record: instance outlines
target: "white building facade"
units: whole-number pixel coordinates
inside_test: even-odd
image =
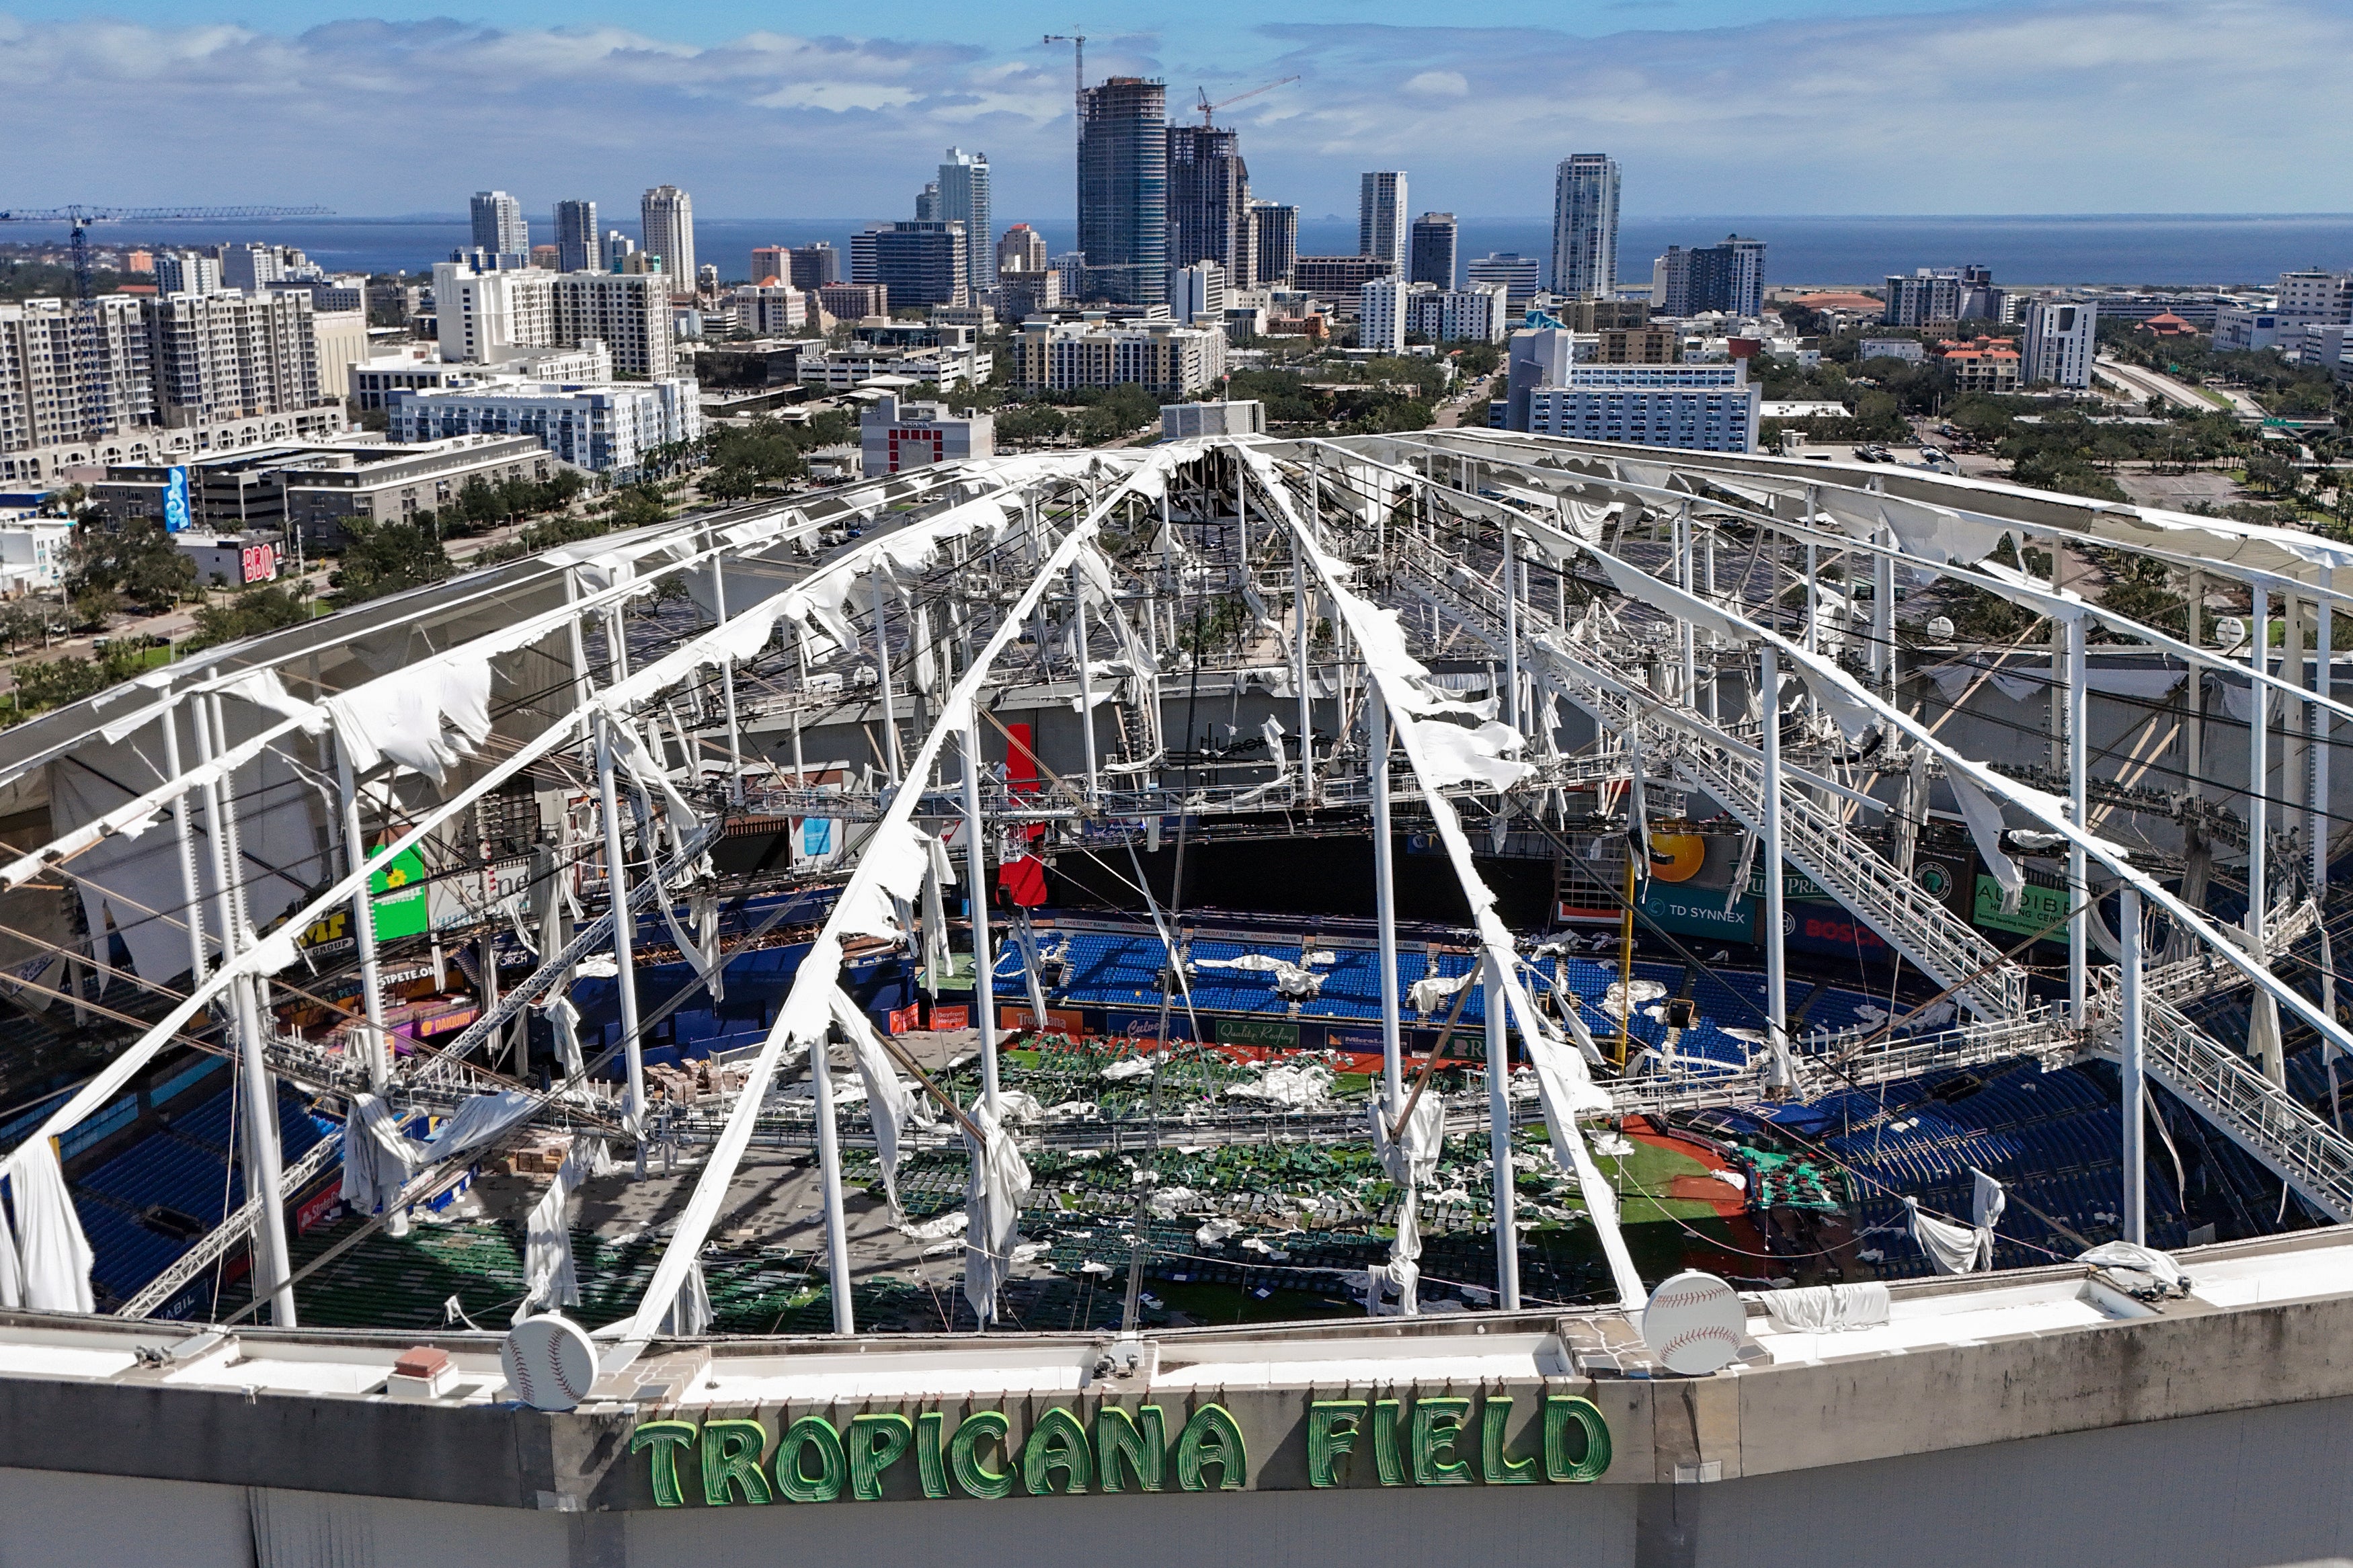
[[[1408,175],[1402,171],[1365,172],[1360,177],[1360,209],[1359,254],[1390,261],[1395,277],[1407,277],[1409,258],[1410,219],[1408,215]]]
[[[574,347],[593,339],[607,344],[615,370],[649,379],[662,379],[675,373],[677,362],[669,279],[656,273],[556,273],[535,268],[479,272],[463,263],[443,262],[434,268],[438,341],[442,359],[457,363],[485,363],[506,359],[529,349]]]
[[[1603,153],[1577,153],[1558,163],[1556,172],[1556,202],[1552,265],[1552,290],[1575,299],[1608,299],[1615,290],[1620,201],[1620,168],[1615,160]]]
[[[2037,300],[2027,306],[2023,313],[2025,331],[2021,374],[2023,384],[2082,389],[2091,385],[2094,352],[2097,307],[2090,302]]]
[[[477,384],[392,393],[386,404],[390,439],[407,446],[468,436],[529,436],[537,438],[545,450],[577,468],[626,479],[637,475],[655,447],[701,439],[702,426],[696,383],[684,377],[659,381],[594,385],[486,380]]]

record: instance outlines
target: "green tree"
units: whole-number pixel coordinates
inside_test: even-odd
[[[353,520],[345,523],[346,544],[340,566],[329,578],[338,605],[345,606],[446,579],[454,569],[439,540],[426,529],[406,521]]]
[[[275,584],[248,588],[220,602],[206,604],[195,613],[196,633],[190,644],[191,648],[206,647],[298,625],[311,618],[311,609],[307,584],[298,583],[290,587]]]
[[[66,587],[73,598],[111,594],[147,613],[159,613],[171,607],[193,589],[197,573],[193,559],[180,551],[159,520],[135,517],[112,531],[92,519],[77,523],[69,541],[64,562]]]

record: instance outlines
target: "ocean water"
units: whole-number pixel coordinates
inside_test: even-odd
[[[2000,282],[2025,285],[2147,284],[2167,286],[2268,282],[2281,271],[2310,266],[2353,268],[2353,214],[2342,215],[2177,215],[1906,216],[1706,216],[1630,218],[1621,225],[1620,275],[1628,283],[1648,279],[1651,259],[1671,244],[1705,245],[1734,232],[1767,240],[1768,284],[1876,284],[1890,272],[1922,267],[1984,263]],[[300,247],[323,265],[339,270],[424,271],[470,239],[462,216],[299,219],[229,226],[199,223],[107,226],[93,232],[105,241],[186,246],[264,238]],[[829,241],[847,253],[849,235],[872,218],[704,218],[697,224],[698,259],[718,263],[725,278],[744,276],[753,246]],[[1546,217],[1463,217],[1459,242],[1463,258],[1512,250],[1549,260],[1550,226]],[[1310,254],[1352,254],[1357,240],[1354,219],[1303,216],[1300,247]],[[1069,219],[1032,220],[1056,253],[1073,247],[1075,227]],[[37,226],[10,226],[0,237],[22,241],[65,237]],[[553,239],[552,219],[532,216],[534,241]],[[997,214],[999,226],[1026,219],[1019,212]],[[633,222],[606,224],[633,233]]]

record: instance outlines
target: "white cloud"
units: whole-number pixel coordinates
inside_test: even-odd
[[[1091,44],[1090,69],[1165,75],[1179,115],[1195,82],[1244,85],[1295,72],[1303,79],[1235,109],[1258,190],[1313,210],[1352,209],[1357,169],[1406,167],[1419,195],[1472,214],[1546,211],[1552,163],[1571,151],[1609,150],[1625,165],[1628,213],[2296,210],[2353,209],[2353,119],[2329,111],[2314,64],[2353,55],[2353,0],[2022,0],[1933,15],[1789,20],[1745,27],[1580,37],[1535,29],[1269,25],[1249,33],[1126,37]],[[615,193],[668,180],[690,186],[706,213],[843,215],[899,210],[949,142],[990,153],[1003,212],[1065,213],[1070,201],[1070,56],[1059,48],[755,33],[708,47],[665,38],[656,12],[649,31],[601,26],[512,30],[453,22],[342,21],[290,36],[239,26],[151,27],[121,21],[0,19],[0,96],[37,107],[9,123],[10,195],[22,202],[318,201],[350,213],[452,208],[480,184],[502,184],[536,204],[578,189]]]
[[[1461,98],[1468,95],[1469,82],[1461,72],[1450,70],[1422,71],[1404,82],[1404,89],[1409,93],[1430,98]]]

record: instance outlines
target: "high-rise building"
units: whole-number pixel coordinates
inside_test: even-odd
[[[2278,274],[2276,311],[2283,328],[2348,322],[2353,316],[2353,273],[2314,268]]]
[[[1168,259],[1172,271],[1203,261],[1218,263],[1228,281],[1238,287],[1250,287],[1256,259],[1250,243],[1250,199],[1248,173],[1234,131],[1211,127],[1172,124],[1166,128],[1167,205],[1169,244]]]
[[[995,246],[996,267],[999,274],[1008,271],[1038,273],[1048,268],[1048,248],[1041,234],[1026,222],[1009,226]]]
[[[225,290],[210,294],[164,296],[143,302],[158,412],[165,424],[176,426],[291,412],[325,403],[311,295],[306,292]]]
[[[961,221],[904,221],[872,226],[851,238],[851,281],[882,286],[896,306],[968,303],[969,259],[967,239]]]
[[[807,246],[792,247],[789,251],[790,275],[786,279],[794,289],[807,291],[842,281],[839,251],[828,243],[820,241]]]
[[[992,229],[990,166],[986,153],[970,153],[951,146],[938,169],[939,220],[962,223],[965,237],[967,297],[976,300],[994,284],[997,268]]]
[[[1146,304],[1164,302],[1167,267],[1167,184],[1165,82],[1136,78],[1113,78],[1079,94],[1078,247],[1088,257],[1081,297]]]
[[[748,281],[756,287],[774,279],[779,282],[789,282],[789,263],[787,248],[780,246],[754,247],[751,251]]]
[[[607,232],[604,242],[604,270],[618,273],[626,270],[630,258],[636,255],[638,248],[635,241],[620,230]]]
[[[495,255],[527,256],[530,249],[528,228],[518,200],[502,190],[475,192],[470,204],[472,247]]]
[[[596,203],[590,199],[559,200],[554,210],[558,269],[566,272],[599,269],[598,215]]]
[[[1349,256],[1304,256],[1296,258],[1292,274],[1294,286],[1317,299],[1334,302],[1355,298],[1364,285],[1377,278],[1397,276],[1395,266],[1388,258],[1353,255]]]
[[[1405,302],[1410,285],[1401,278],[1391,276],[1374,279],[1363,284],[1359,291],[1359,320],[1357,347],[1400,354],[1406,346],[1407,317]]]
[[[914,205],[914,219],[920,222],[941,222],[942,203],[938,182],[934,180],[925,184],[917,194]]]
[[[1481,282],[1458,289],[1443,289],[1430,284],[1410,284],[1402,299],[1403,331],[1434,343],[1466,342],[1503,342],[1508,331],[1508,289],[1500,282]]]
[[[224,286],[221,264],[217,258],[193,250],[156,251],[153,264],[158,295],[216,292]]]
[[[1294,275],[1298,255],[1298,210],[1297,205],[1254,199],[1250,205],[1255,250],[1254,288],[1290,283]]]
[[[437,264],[434,287],[439,348],[444,361],[477,363],[510,360],[518,349],[577,347],[592,338],[607,344],[614,371],[656,380],[675,374],[677,361],[670,297],[675,279],[659,273],[554,273],[537,269],[477,271],[462,262]]]
[[[691,195],[666,184],[646,191],[641,200],[641,231],[643,248],[661,258],[662,271],[672,279],[673,293],[683,295],[694,291],[697,268]]]
[[[1409,282],[1433,284],[1442,289],[1453,289],[1457,263],[1458,226],[1454,214],[1431,212],[1421,215],[1411,226]]]
[[[1170,271],[1166,292],[1170,319],[1187,325],[1208,321],[1222,325],[1228,282],[1223,267],[1217,261],[1205,259]]]
[[[74,304],[54,297],[0,302],[0,453],[22,451],[151,425],[155,417],[149,342],[138,298],[117,294],[95,298],[85,322]]]
[[[1963,298],[1967,286],[1960,268],[1919,268],[1912,275],[1894,274],[1885,275],[1881,321],[1883,325],[1916,329],[1933,321],[1957,321],[1963,318]],[[1668,315],[1690,313],[1667,310]]]
[[[277,247],[271,245],[247,242],[222,246],[220,253],[222,287],[239,289],[265,289],[281,277],[280,258]]]
[[[1662,316],[1681,318],[1709,311],[1752,317],[1761,311],[1766,243],[1735,236],[1715,246],[1687,249],[1673,246],[1653,265],[1652,306]]]
[[[1508,311],[1515,316],[1526,311],[1542,285],[1538,259],[1515,253],[1492,253],[1485,257],[1470,260],[1465,268],[1469,283],[1501,282],[1506,286]]]
[[[1360,178],[1359,254],[1390,261],[1394,277],[1406,276],[1409,262],[1409,224],[1406,215],[1409,182],[1404,172],[1365,172]]]
[[[1620,204],[1620,168],[1614,160],[1602,153],[1577,153],[1563,161],[1556,167],[1552,282],[1554,292],[1577,299],[1607,298],[1615,289]]]
[[[2082,389],[2091,385],[2098,308],[2091,302],[2036,300],[2023,310],[2025,332],[2021,376],[2024,384]]]

